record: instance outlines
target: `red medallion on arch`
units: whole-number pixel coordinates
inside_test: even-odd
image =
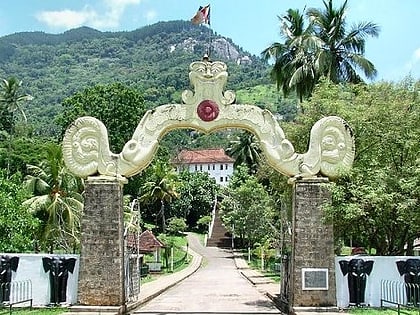
[[[204,121],[211,121],[217,118],[219,113],[219,107],[217,103],[211,100],[204,100],[198,105],[197,109],[197,113],[200,118]]]

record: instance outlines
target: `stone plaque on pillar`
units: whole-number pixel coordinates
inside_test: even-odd
[[[290,303],[291,313],[293,313],[293,308],[308,307],[336,307],[335,272],[334,255],[333,226],[324,223],[322,206],[326,203],[331,202],[330,194],[326,186],[328,182],[328,178],[310,178],[298,180],[294,183],[293,200],[293,219],[292,252],[290,280]]]
[[[302,268],[302,290],[328,290],[328,269],[326,268]]]
[[[82,218],[81,252],[78,291],[78,300],[80,305],[103,306],[125,306],[124,274],[123,219],[123,184],[117,178],[101,176],[98,177],[89,177],[86,182],[85,189],[85,195],[84,214]]]

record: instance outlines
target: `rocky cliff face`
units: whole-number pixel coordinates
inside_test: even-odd
[[[240,53],[237,48],[224,37],[219,37],[217,38],[211,39],[211,52],[212,56],[219,58],[217,59],[228,60],[233,61],[239,64],[248,64],[252,63],[250,56]],[[177,49],[182,49],[192,53],[196,52],[198,48],[206,47],[206,51],[208,46],[208,42],[205,42],[189,37],[182,42],[169,47],[171,53]]]

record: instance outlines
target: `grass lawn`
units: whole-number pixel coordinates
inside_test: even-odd
[[[33,309],[25,308],[12,308],[12,315],[58,315],[68,311],[68,309],[66,308],[57,307],[53,307],[51,308],[31,308]],[[9,314],[9,309],[8,307],[6,308],[0,308],[0,315],[4,315]]]
[[[170,248],[173,247],[173,260],[175,264],[173,272],[179,271],[187,267],[193,256],[188,255],[187,261],[183,261],[185,262],[176,264],[176,262],[180,262],[184,258],[186,254],[184,250],[187,245],[187,239],[185,235],[181,235],[175,236],[163,235],[165,236],[158,236],[159,239],[168,246],[167,250],[168,260],[168,266],[166,266],[165,251],[162,251],[161,256],[162,267],[162,271],[158,273],[150,273],[146,276],[141,278],[141,283],[144,284],[155,280],[160,277],[164,276],[165,274],[172,273],[171,269],[171,252]],[[148,255],[145,259],[146,264],[149,261],[153,261],[153,255]]]
[[[397,309],[397,308],[393,309],[387,308],[381,309],[383,308],[372,309],[374,308],[353,308],[355,309],[351,309],[347,312],[350,314],[359,315],[394,315],[398,314]],[[420,308],[419,310],[407,309],[401,309],[400,314],[407,315],[419,315],[420,313]]]
[[[248,260],[248,256],[246,252],[244,255],[244,258],[248,263],[251,269],[257,270],[263,274],[263,275],[272,279],[276,282],[279,283],[280,281],[280,272],[271,270],[270,269],[266,267],[266,268],[263,272],[261,269],[261,260],[255,257],[256,256],[251,256],[251,259],[249,263]]]

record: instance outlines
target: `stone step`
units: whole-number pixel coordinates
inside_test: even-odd
[[[231,238],[226,238],[226,237],[224,238],[212,239],[208,239],[207,242],[207,247],[215,247],[226,248],[230,248],[231,246]]]
[[[119,314],[121,310],[121,306],[91,306],[79,305],[76,305],[69,307],[69,311],[64,314],[69,315],[97,315],[101,314],[108,315],[115,315]]]
[[[207,241],[207,247],[231,248],[231,238],[228,231],[223,224],[218,211],[217,211],[215,215],[215,217],[212,231],[211,236]]]

